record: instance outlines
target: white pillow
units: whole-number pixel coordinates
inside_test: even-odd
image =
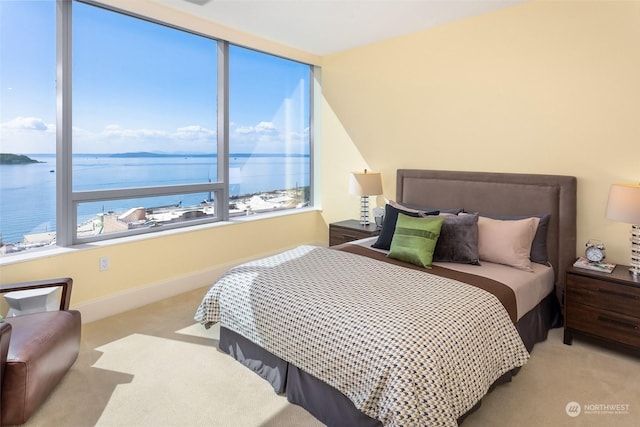
[[[478,251],[480,260],[503,264],[523,270],[528,271],[532,271],[530,256],[531,247],[537,228],[539,222],[539,218],[533,217],[520,220],[498,220],[480,216],[478,222]]]

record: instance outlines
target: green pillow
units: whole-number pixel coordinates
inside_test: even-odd
[[[389,257],[407,262],[427,268],[431,268],[433,256],[442,225],[444,221],[444,217],[412,217],[399,213],[397,222],[390,248]]]

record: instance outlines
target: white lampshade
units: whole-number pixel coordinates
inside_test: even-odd
[[[382,194],[381,174],[378,172],[368,172],[365,168],[364,172],[354,172],[351,174],[349,186],[349,193],[353,195],[363,196],[376,195]]]
[[[640,184],[613,184],[610,189],[606,213],[606,217],[611,220],[633,224],[640,224]]]
[[[632,224],[630,233],[631,249],[629,272],[635,277],[640,277],[640,184],[613,184],[610,189],[606,213],[607,218],[613,220]]]

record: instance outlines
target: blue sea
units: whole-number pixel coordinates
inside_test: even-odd
[[[151,157],[147,155],[135,155],[79,154],[73,156],[73,190],[80,191],[150,186],[189,184],[216,181],[216,156],[178,155]],[[56,163],[54,154],[26,154],[31,158],[44,163],[16,165],[0,165],[0,235],[5,243],[21,242],[25,234],[55,231],[56,201]],[[237,154],[230,157],[230,195],[244,195],[309,186],[309,156],[259,155],[249,155]],[[101,211],[123,211],[131,207],[142,206],[148,207],[178,204],[193,206],[208,198],[208,194],[188,194],[140,200],[121,200],[79,205],[78,223],[88,220]]]

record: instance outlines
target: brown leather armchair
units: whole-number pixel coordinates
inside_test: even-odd
[[[79,311],[69,309],[69,305],[73,280],[69,278],[56,279],[28,282],[0,286],[0,293],[57,287],[61,287],[59,310],[33,313],[7,317],[0,325],[0,422],[1,426],[24,424],[47,398],[76,360],[79,352],[81,332],[81,316]]]

